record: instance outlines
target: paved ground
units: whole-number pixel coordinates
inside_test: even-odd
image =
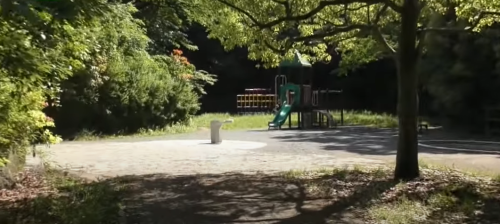
[[[394,161],[395,155],[395,144],[397,136],[394,130],[385,130],[360,127],[343,127],[335,130],[303,131],[294,130],[284,131],[270,131],[264,130],[223,132],[224,143],[217,146],[208,144],[209,133],[205,131],[183,135],[138,139],[109,140],[96,142],[70,142],[57,145],[48,150],[50,159],[65,168],[90,174],[106,176],[137,174],[138,175],[160,173],[176,175],[201,174],[212,174],[228,172],[251,171],[281,171],[293,169],[319,168],[336,165],[341,166],[357,164],[376,165]],[[432,148],[420,147],[420,158],[445,165],[454,165],[460,168],[500,172],[500,144],[476,144],[472,145],[429,141],[444,138],[431,134],[422,137],[422,143],[438,147]],[[200,140],[198,141],[180,141],[178,140]]]

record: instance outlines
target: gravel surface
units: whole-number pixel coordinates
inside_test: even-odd
[[[271,131],[264,130],[246,131],[223,131],[222,136],[225,141],[220,145],[209,145],[209,132],[205,131],[189,134],[158,137],[118,139],[88,142],[68,142],[53,146],[49,149],[45,149],[48,160],[66,169],[98,176],[107,176],[160,173],[175,175],[226,173],[224,172],[285,171],[293,169],[306,169],[339,166],[365,165],[376,166],[394,161],[395,155],[395,144],[397,137],[395,130],[358,127],[343,127],[333,130],[303,131],[293,130]],[[466,168],[481,169],[500,172],[499,153],[467,152],[421,147],[420,152],[420,157],[434,162]],[[432,139],[432,135],[421,137],[425,139]],[[36,159],[30,158],[29,162],[33,163]]]

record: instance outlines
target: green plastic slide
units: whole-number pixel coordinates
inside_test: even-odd
[[[272,128],[278,128],[282,126],[285,122],[291,112],[292,105],[286,104],[284,104],[281,108],[276,114],[274,120],[268,123],[269,129]]]

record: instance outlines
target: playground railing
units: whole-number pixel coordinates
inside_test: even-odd
[[[238,112],[248,113],[265,112],[269,112],[273,110],[275,108],[276,104],[276,96],[273,94],[238,94],[237,97],[236,101]]]

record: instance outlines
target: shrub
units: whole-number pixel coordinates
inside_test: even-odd
[[[5,165],[10,154],[15,154],[24,160],[27,147],[33,142],[37,141],[47,143],[57,143],[61,139],[53,135],[50,131],[44,128],[54,126],[52,118],[46,116],[41,110],[46,106],[44,96],[41,91],[33,91],[25,92],[18,90],[17,86],[12,83],[7,81],[9,79],[5,79],[0,85],[0,108],[1,112],[0,117],[0,167]]]
[[[50,76],[60,78],[66,75],[62,68],[58,73],[53,72],[54,64],[48,59],[56,51],[51,49],[44,50],[38,38],[33,36],[33,30],[24,29],[30,21],[22,16],[22,12],[13,9],[10,15],[16,15],[7,19],[0,16],[0,127],[0,167],[4,167],[9,162],[7,158],[14,158],[19,161],[19,165],[23,165],[28,146],[33,142],[56,143],[61,140],[45,128],[54,125],[53,121],[42,112],[43,108],[47,106],[45,97],[51,94],[52,89],[46,87]],[[9,169],[0,168],[5,171]]]
[[[90,58],[85,62],[86,66],[78,71],[68,80],[63,83],[61,98],[61,107],[55,108],[52,112],[59,133],[71,135],[83,130],[91,130],[107,134],[121,132],[131,133],[144,128],[149,129],[186,121],[199,110],[198,98],[204,93],[203,88],[206,84],[211,84],[215,81],[214,76],[197,71],[195,67],[189,63],[180,50],[175,50],[172,55],[150,55],[147,51],[149,40],[145,35],[145,31],[141,28],[142,22],[133,18],[131,13],[135,12],[134,8],[129,5],[115,5],[113,15],[99,21],[104,29],[91,29],[95,43],[99,47],[89,52]]]

